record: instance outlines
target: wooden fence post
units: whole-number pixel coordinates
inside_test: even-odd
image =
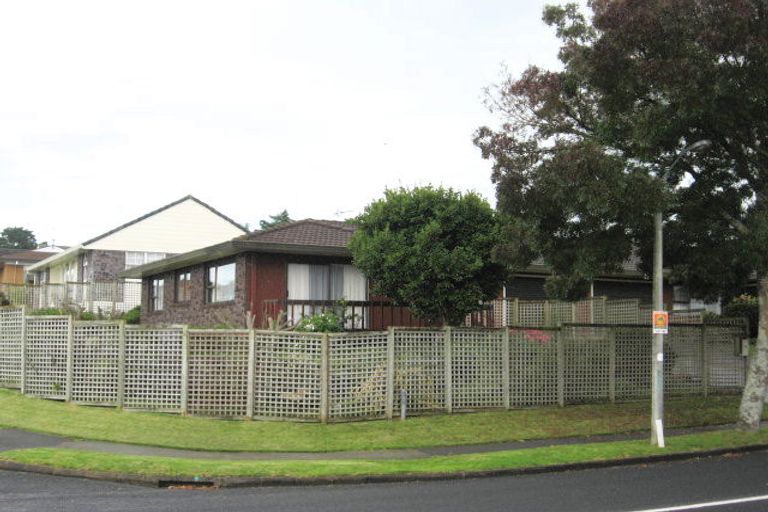
[[[703,396],[707,398],[709,387],[709,353],[707,339],[707,329],[706,324],[702,324],[701,331],[702,344],[701,345],[701,366],[702,378]]]
[[[510,342],[509,329],[504,326],[502,337],[502,389],[504,408],[508,410],[511,406],[510,387]]]
[[[616,336],[616,328],[612,326],[609,330],[609,399],[611,403],[616,403],[616,361],[617,357]]]
[[[118,343],[118,373],[116,407],[122,408],[124,404],[125,386],[125,372],[126,338],[126,324],[124,320],[117,321],[119,326]]]
[[[254,417],[254,407],[255,366],[256,355],[255,338],[255,329],[249,329],[249,344],[247,368],[247,380],[246,401],[246,418],[251,419]]]
[[[385,411],[387,419],[392,419],[394,412],[395,376],[395,328],[391,326],[388,327],[387,340],[387,353],[386,388],[386,409]]]
[[[452,413],[453,409],[452,363],[452,327],[444,327],[444,364],[445,386],[445,394],[446,410],[448,414]]]
[[[26,383],[27,351],[27,324],[26,309],[23,305],[21,308],[22,325],[21,336],[21,380],[20,387],[22,396],[26,394]]]
[[[66,370],[65,393],[65,401],[70,402],[72,398],[73,377],[74,363],[74,322],[72,317],[70,314],[68,321],[68,329]]]
[[[557,364],[557,387],[558,403],[560,407],[565,407],[565,362],[564,339],[562,335],[562,330],[558,329],[555,333]]]
[[[321,355],[320,378],[320,421],[327,424],[329,420],[330,402],[330,384],[330,346],[329,336],[326,332],[321,339]]]
[[[182,358],[181,365],[181,396],[180,413],[185,416],[188,412],[188,402],[189,380],[189,343],[188,326],[184,325],[182,329],[182,337],[181,354]]]

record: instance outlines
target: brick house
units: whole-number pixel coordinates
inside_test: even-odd
[[[250,313],[255,327],[265,327],[270,318],[277,319],[281,310],[289,323],[294,323],[303,316],[337,305],[341,299],[345,302],[351,328],[380,329],[392,324],[420,325],[406,309],[397,307],[385,299],[370,296],[368,280],[352,264],[352,255],[347,246],[355,228],[344,222],[306,219],[239,237],[222,243],[131,269],[121,273],[126,277],[143,279],[142,323],[182,323],[202,327],[220,326],[245,327]]]

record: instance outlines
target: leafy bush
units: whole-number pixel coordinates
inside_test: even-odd
[[[121,318],[126,322],[126,324],[136,325],[140,323],[140,306],[137,306],[124,313]]]
[[[6,297],[4,293],[0,292],[0,306],[9,306],[10,304],[10,300]]]
[[[344,331],[344,320],[331,311],[325,311],[327,312],[319,313],[308,317],[304,317],[296,326],[294,330],[302,332],[340,332]]]
[[[70,315],[71,311],[66,310],[58,308],[42,308],[33,310],[28,313],[31,316],[63,316]]]
[[[757,297],[745,294],[735,298],[727,305],[723,307],[723,316],[730,317],[740,317],[748,319],[749,331],[749,338],[755,338],[757,334],[759,315],[759,306]]]

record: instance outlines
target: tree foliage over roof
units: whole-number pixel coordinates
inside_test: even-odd
[[[32,231],[29,230],[22,227],[6,227],[0,234],[0,248],[8,248],[24,250],[32,250],[37,248],[37,244],[35,236]]]
[[[373,293],[386,296],[409,308],[419,317],[432,322],[444,322],[450,325],[459,325],[468,313],[479,310],[480,301],[496,298],[503,280],[502,267],[493,261],[492,253],[499,240],[498,226],[495,213],[485,200],[473,193],[461,193],[440,188],[424,187],[412,189],[386,190],[384,198],[371,203],[356,220],[358,228],[350,244],[355,264],[371,280]]]

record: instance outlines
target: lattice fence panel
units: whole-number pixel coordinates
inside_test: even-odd
[[[747,335],[743,324],[731,326],[706,326],[705,335],[707,346],[708,391],[716,393],[739,392],[744,386],[747,372],[748,362],[747,358],[740,355],[740,340]]]
[[[704,321],[704,311],[688,311],[680,310],[678,311],[670,311],[669,315],[669,319],[670,323],[679,324],[702,324]]]
[[[545,301],[518,301],[518,322],[520,326],[535,327],[541,327],[545,325]]]
[[[510,329],[510,403],[512,407],[526,407],[557,404],[558,400],[557,332],[553,330]]]
[[[575,321],[574,316],[574,303],[562,301],[551,301],[547,303],[550,310],[550,326],[558,326],[567,323],[572,323]]]
[[[636,324],[640,323],[639,310],[639,301],[636,299],[628,299],[624,300],[607,300],[605,306],[605,323],[610,324]]]
[[[55,399],[66,399],[68,347],[69,333],[71,318],[59,316],[26,317],[26,350],[25,373],[25,391],[26,395]]]
[[[250,332],[246,330],[188,330],[188,404],[187,409],[190,414],[219,417],[245,417],[247,413]]]
[[[502,329],[451,329],[452,391],[453,409],[495,408],[504,407],[503,384],[503,348],[504,338]]]
[[[335,420],[384,417],[386,410],[387,384],[387,344],[388,334],[384,332],[373,332],[371,333],[335,334],[330,336],[330,383],[329,387],[330,419]]]
[[[650,326],[622,326],[612,328],[615,334],[616,362],[615,378],[616,382],[616,396],[617,400],[628,399],[649,398],[651,391],[652,338]]]
[[[608,323],[607,318],[606,305],[607,301],[606,297],[595,297],[591,299],[588,300],[590,301],[592,310],[591,315],[591,320],[586,323],[604,324]]]
[[[680,395],[703,394],[703,330],[697,326],[675,325],[670,327],[668,335],[664,336],[664,386],[665,394]]]
[[[24,309],[20,307],[1,307],[0,312],[0,387],[17,388],[21,387],[22,367],[22,350],[24,319]]]
[[[407,406],[409,413],[414,413],[443,410],[446,408],[445,377],[445,351],[444,330],[422,329],[417,330],[397,329],[395,333],[395,407],[400,408],[400,389],[407,390]]]
[[[609,329],[594,327],[574,327],[564,327],[561,331],[560,340],[563,344],[564,364],[563,372],[564,376],[564,397],[566,403],[577,403],[597,401],[608,399],[610,394],[610,342]]]
[[[320,416],[320,391],[322,345],[322,335],[305,333],[257,331],[255,341],[254,401],[254,416],[264,418],[276,418],[306,420],[318,420]]]
[[[119,358],[121,325],[116,322],[75,322],[73,332],[72,390],[71,397],[72,401],[85,404],[98,405],[117,405],[118,398]]]
[[[124,408],[155,410],[165,412],[180,412],[182,405],[183,328],[149,329],[126,327]]]
[[[585,299],[574,303],[574,308],[575,314],[574,318],[571,322],[578,323],[593,323],[593,299]]]

